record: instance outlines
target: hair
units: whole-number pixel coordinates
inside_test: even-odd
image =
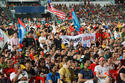
[[[57,65],[53,64],[50,66],[50,72],[52,72],[53,67]]]
[[[26,59],[25,65],[26,63],[30,63],[32,62],[28,59],[27,61]]]
[[[15,65],[14,63],[14,68],[21,65],[19,63],[18,64],[17,62]]]

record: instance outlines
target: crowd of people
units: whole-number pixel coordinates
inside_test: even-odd
[[[9,39],[7,43],[3,49],[0,55],[0,79],[1,83],[28,83],[32,77],[39,76],[45,79],[47,83],[104,83],[115,83],[115,81],[118,83],[125,83],[125,47],[125,17],[124,6],[119,8],[119,5],[109,5],[102,7],[99,5],[87,4],[85,5],[71,5],[70,7],[57,5],[55,7],[60,9],[67,13],[67,19],[58,21],[54,18],[22,18],[22,22],[24,23],[26,29],[26,33],[22,43],[22,48],[19,48],[18,27],[18,22],[12,23],[6,20],[1,24],[0,28],[8,35]],[[85,34],[88,33],[96,33],[96,41],[91,41],[91,46],[89,47],[84,46],[80,41],[77,46],[74,47],[74,42],[70,40],[70,44],[64,44],[60,36],[67,35],[71,36],[75,36],[81,34]],[[81,25],[80,32],[76,31],[74,27],[73,22],[70,18],[70,8],[73,7],[75,11]],[[4,22],[8,22],[12,24],[10,25],[5,23]]]

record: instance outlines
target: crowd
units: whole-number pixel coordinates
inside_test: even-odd
[[[1,83],[27,83],[32,77],[39,76],[45,79],[47,83],[89,83],[114,83],[115,81],[118,83],[125,83],[125,47],[125,17],[124,6],[120,10],[118,5],[109,5],[102,7],[99,5],[88,4],[90,5],[72,5],[71,7],[56,5],[55,7],[60,9],[67,13],[67,20],[61,20],[59,24],[55,18],[22,18],[22,21],[25,25],[27,31],[22,43],[22,49],[19,48],[18,27],[18,22],[11,24],[13,25],[7,25],[4,21],[0,27],[8,35],[9,39],[7,43],[2,51],[0,55],[0,79]],[[74,42],[70,40],[70,44],[64,44],[60,36],[64,35],[75,36],[81,34],[85,34],[88,33],[96,33],[96,41],[91,41],[91,46],[87,47],[83,45],[79,42],[77,46],[74,47]],[[75,29],[72,21],[70,18],[70,8],[73,6],[77,16],[80,21],[81,25],[80,31],[78,33]],[[12,23],[6,20],[5,22]]]

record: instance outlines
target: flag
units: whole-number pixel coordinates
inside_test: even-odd
[[[22,46],[22,42],[26,32],[25,26],[19,18],[18,19],[18,24],[19,22],[18,26],[18,30],[19,42],[19,48],[23,47]]]
[[[6,34],[1,28],[0,31],[0,49],[1,47],[0,51],[3,49],[6,43],[7,41],[8,43],[9,38]]]
[[[54,14],[56,15],[61,19],[65,19],[66,18],[66,14],[63,12],[56,9],[52,6],[52,4],[51,0],[48,0],[48,11],[49,11]]]
[[[75,29],[77,30],[75,31],[79,31],[79,28],[81,28],[81,26],[78,21],[77,17],[73,9],[73,7],[71,11],[72,11],[72,16],[71,16],[73,20]]]
[[[57,17],[57,23],[60,24],[61,24],[61,22]]]

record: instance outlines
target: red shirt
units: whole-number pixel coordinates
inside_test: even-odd
[[[10,74],[13,72],[15,72],[15,69],[13,68],[6,68],[2,71],[8,76],[6,77],[10,77]]]
[[[34,58],[33,54],[28,55],[30,56],[31,60],[34,60]]]
[[[96,76],[96,73],[94,72],[95,68],[96,65],[97,67],[97,64],[92,63],[89,68],[90,69],[92,70],[94,75]]]

